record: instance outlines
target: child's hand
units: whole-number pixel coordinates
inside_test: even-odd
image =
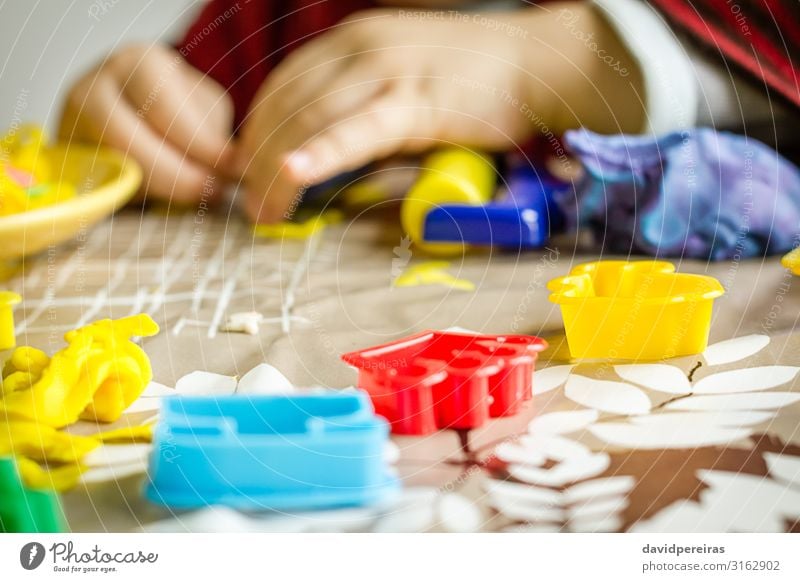
[[[545,9],[527,9],[512,13],[465,13],[374,10],[360,13],[294,51],[265,82],[255,98],[243,130],[240,160],[247,187],[247,211],[252,219],[269,222],[282,219],[288,209],[293,210],[298,190],[369,162],[399,152],[410,153],[449,143],[494,150],[511,148],[538,132],[557,132],[579,123],[600,130],[638,129],[642,108],[636,103],[620,109],[614,97],[639,78],[633,63],[601,19],[580,3],[565,4],[593,34],[593,51],[560,23],[562,5]],[[635,73],[624,80],[597,56],[597,42]]]
[[[61,139],[100,142],[128,153],[142,165],[144,173],[144,189],[154,195],[179,201],[195,201],[222,185],[214,178],[223,173],[220,168],[230,167],[232,147],[230,138],[233,110],[230,98],[219,85],[184,62],[179,53],[167,47],[154,46],[132,46],[112,55],[94,70],[88,73],[71,88],[62,117],[59,134]]]

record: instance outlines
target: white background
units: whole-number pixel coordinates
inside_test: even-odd
[[[19,100],[26,102],[19,120],[44,124],[52,131],[56,128],[64,93],[80,74],[114,48],[135,41],[162,40],[169,43],[179,39],[205,1],[199,0],[0,0],[0,135],[11,125]]]

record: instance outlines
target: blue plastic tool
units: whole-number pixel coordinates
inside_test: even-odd
[[[488,205],[442,205],[430,211],[425,218],[423,235],[424,241],[439,242],[451,241],[477,245],[488,245],[512,248],[541,248],[548,238],[563,228],[563,217],[554,200],[554,193],[570,186],[541,169],[534,168],[527,164],[521,164],[509,170],[507,182],[509,187]]]
[[[151,482],[144,493],[151,501],[176,508],[187,508],[218,504],[244,509],[303,509],[370,504],[384,499],[397,491],[400,485],[388,472],[384,458],[384,449],[390,428],[384,419],[375,415],[369,397],[363,392],[330,392],[302,395],[187,397],[165,399],[150,462]]]

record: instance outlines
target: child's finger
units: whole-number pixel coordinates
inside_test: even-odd
[[[313,179],[315,183],[331,178],[340,173],[361,167],[372,161],[384,158],[394,153],[420,151],[432,146],[432,140],[435,136],[433,125],[418,122],[430,117],[430,107],[420,105],[413,98],[399,99],[397,92],[377,100],[366,110],[353,115],[312,138],[290,157],[289,169],[296,180],[301,182]],[[305,164],[292,167],[291,159],[305,159]]]
[[[262,172],[252,180],[248,181],[245,202],[245,210],[250,220],[256,223],[273,223],[290,218],[297,205],[293,201],[299,202],[298,184],[285,168],[279,168],[276,173]]]
[[[273,222],[284,218],[288,207],[294,206],[291,201],[298,195],[298,190],[321,182],[342,172],[358,168],[373,160],[380,159],[400,151],[417,151],[430,146],[430,133],[422,136],[416,134],[417,120],[428,115],[407,96],[403,99],[396,93],[376,100],[366,111],[356,114],[310,139],[297,150],[288,154],[276,163],[253,164],[248,181],[248,196],[246,207],[251,218],[260,222]]]
[[[293,117],[307,102],[306,96],[329,84],[349,63],[347,42],[335,35],[324,35],[303,46],[286,58],[266,80],[254,99],[250,111],[246,117],[242,134],[243,147],[252,154],[261,146],[260,141],[272,140],[275,130],[288,119]]]
[[[200,107],[198,101],[207,100],[207,95],[201,95],[202,91],[209,92],[208,85],[214,82],[207,78],[187,79],[176,72],[170,75],[166,83],[165,71],[157,67],[143,67],[134,82],[127,83],[122,79],[123,90],[133,104],[137,104],[136,115],[147,122],[179,150],[184,151],[192,158],[211,168],[229,166],[232,149],[230,138],[233,110],[230,100],[221,87],[217,87],[217,100],[211,108]]]
[[[144,122],[129,103],[124,100],[113,80],[106,77],[96,77],[93,88],[80,108],[81,112],[90,112],[93,118],[106,120],[103,127],[93,123],[93,131],[100,142],[124,151],[139,162],[145,175],[145,187],[149,193],[161,197],[184,201],[197,200],[213,175],[212,171],[188,158]]]
[[[271,134],[267,128],[261,132],[254,132],[246,142],[251,151],[258,152],[258,157],[273,165],[289,151],[293,151],[325,130],[335,121],[357,110],[362,109],[384,89],[382,82],[365,82],[365,73],[356,67],[352,67],[334,84],[331,92],[323,94],[313,102],[308,104],[301,110],[282,119],[277,119],[271,111],[264,113],[270,117],[266,122],[267,127],[275,127]],[[253,138],[258,135],[262,141],[256,145]]]

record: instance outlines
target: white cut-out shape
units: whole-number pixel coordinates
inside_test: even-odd
[[[588,447],[576,441],[558,435],[538,436],[533,435],[522,436],[520,440],[523,446],[531,450],[537,451],[549,459],[560,461],[573,457],[589,455],[591,452]]]
[[[795,378],[800,368],[792,366],[762,366],[759,367],[731,370],[710,375],[703,378],[696,382],[693,389],[694,394],[720,394],[762,391],[788,383]]]
[[[146,472],[148,467],[147,460],[133,463],[121,464],[115,464],[104,466],[93,467],[89,469],[81,475],[80,482],[84,484],[117,481],[132,476],[141,474]]]
[[[533,377],[533,391],[535,395],[540,395],[560,387],[567,379],[574,365],[560,365],[550,367],[535,371]]]
[[[623,519],[618,515],[608,515],[600,517],[590,516],[586,518],[580,518],[571,520],[568,525],[569,531],[573,533],[588,533],[617,532],[623,526]]]
[[[384,515],[379,518],[371,530],[376,533],[413,533],[427,531],[433,526],[436,515],[436,507],[439,495],[436,489],[426,487],[403,491],[402,496],[388,507]]]
[[[587,456],[571,457],[555,465],[549,469],[545,469],[520,465],[509,465],[508,472],[517,480],[535,485],[551,487],[561,487],[568,484],[597,476],[607,469],[610,464],[610,456],[604,453],[595,453]]]
[[[369,529],[377,516],[372,508],[342,508],[299,513],[291,518],[304,522],[306,531],[318,533],[337,533],[344,532],[365,531]],[[274,521],[275,516],[268,515],[267,519],[261,520],[254,520],[259,531],[265,529],[260,522],[266,520],[266,529],[274,529],[274,525],[270,522]]]
[[[800,393],[784,392],[758,392],[756,393],[743,393],[735,394],[694,396],[673,401],[666,405],[665,409],[676,410],[715,411],[746,410],[775,410],[795,403],[800,401]]]
[[[668,425],[679,425],[684,426],[688,429],[696,425],[705,426],[713,425],[727,427],[752,426],[773,418],[775,413],[767,411],[699,411],[697,412],[670,412],[633,417],[629,420],[634,424],[647,425],[655,424]]]
[[[582,482],[575,485],[565,490],[562,494],[562,499],[564,504],[569,505],[607,497],[623,495],[629,492],[633,487],[635,483],[634,477],[625,475],[595,479]]]
[[[687,394],[691,392],[691,385],[687,377],[682,370],[674,366],[663,364],[632,364],[614,366],[616,373],[625,380],[656,391],[674,394]]]
[[[255,520],[251,520],[248,515],[231,508],[223,506],[211,506],[204,509],[180,515],[148,524],[143,527],[146,532],[155,533],[250,533],[257,531]],[[304,524],[299,520],[285,520],[298,524],[297,532],[304,531]]]
[[[278,370],[265,362],[256,366],[242,376],[238,383],[236,390],[237,394],[247,395],[266,394],[282,394],[294,392],[295,388],[289,380]]]
[[[161,409],[162,397],[148,397],[144,398],[140,397],[132,402],[125,410],[125,413],[157,412]]]
[[[383,458],[384,462],[390,465],[396,464],[400,460],[401,453],[400,449],[397,444],[392,441],[387,441],[384,446],[383,453]]]
[[[800,491],[800,457],[790,455],[765,452],[763,456],[767,464],[770,475],[777,479],[795,487]]]
[[[553,434],[565,434],[578,431],[583,429],[597,420],[599,415],[598,411],[591,409],[585,410],[563,411],[549,413],[538,416],[531,421],[528,426],[528,432],[534,435]]]
[[[578,375],[570,375],[566,384],[565,395],[573,401],[593,409],[616,414],[635,415],[649,412],[651,405],[649,398],[642,390],[630,384],[619,382],[598,380]]]
[[[136,443],[134,444],[117,444],[101,445],[90,452],[82,458],[81,463],[88,467],[100,467],[133,463],[147,462],[148,457],[152,448],[151,443]]]
[[[719,365],[742,360],[759,352],[769,344],[770,338],[765,335],[754,334],[731,339],[723,341],[710,345],[703,353],[703,357],[708,365]]]
[[[175,389],[157,382],[151,381],[145,388],[139,398],[162,397],[173,396],[177,394]]]
[[[239,332],[251,335],[257,335],[259,331],[259,326],[264,320],[264,316],[258,312],[240,312],[231,314],[220,328],[220,331],[231,332]]]
[[[563,522],[566,517],[566,513],[561,507],[555,506],[538,506],[519,503],[502,499],[495,499],[491,501],[491,505],[502,514],[510,519],[522,521],[539,522]]]
[[[628,530],[633,533],[719,533],[727,531],[730,520],[729,516],[722,514],[728,508],[719,511],[712,507],[706,507],[700,503],[689,500],[679,500],[664,508],[651,518],[637,522]]]
[[[727,428],[710,425],[705,427],[698,425],[693,425],[689,427],[679,424],[649,424],[637,425],[626,423],[597,423],[588,429],[598,438],[610,444],[628,448],[648,450],[666,448],[689,448],[725,444],[750,436],[751,431],[745,428]]]
[[[516,524],[505,527],[500,532],[507,533],[521,534],[530,533],[558,533],[562,531],[564,527],[562,523],[530,523]]]
[[[530,447],[515,443],[505,442],[498,445],[494,451],[494,456],[498,459],[507,463],[523,464],[537,466],[543,465],[546,459],[544,454],[536,448]]]
[[[176,383],[175,389],[180,396],[214,396],[231,395],[236,391],[237,382],[235,377],[217,374],[199,370],[190,373],[180,378]]]
[[[475,504],[462,495],[455,493],[449,493],[441,497],[438,503],[439,526],[447,532],[456,533],[470,533],[479,531],[482,523],[482,516],[480,511]]]
[[[584,501],[567,508],[568,516],[570,520],[575,519],[589,519],[591,518],[600,519],[614,515],[626,509],[630,503],[626,496],[617,496],[598,499],[592,499]]]
[[[701,492],[700,500],[704,507],[724,508],[729,515],[730,523],[726,530],[758,533],[783,531],[785,519],[794,520],[800,518],[800,490],[794,490],[777,481],[758,475],[735,472],[700,470],[697,476],[710,487]]]
[[[550,489],[535,487],[528,485],[505,481],[489,479],[484,486],[489,495],[490,500],[498,499],[522,504],[538,506],[556,506],[561,504],[561,494],[557,491]]]

